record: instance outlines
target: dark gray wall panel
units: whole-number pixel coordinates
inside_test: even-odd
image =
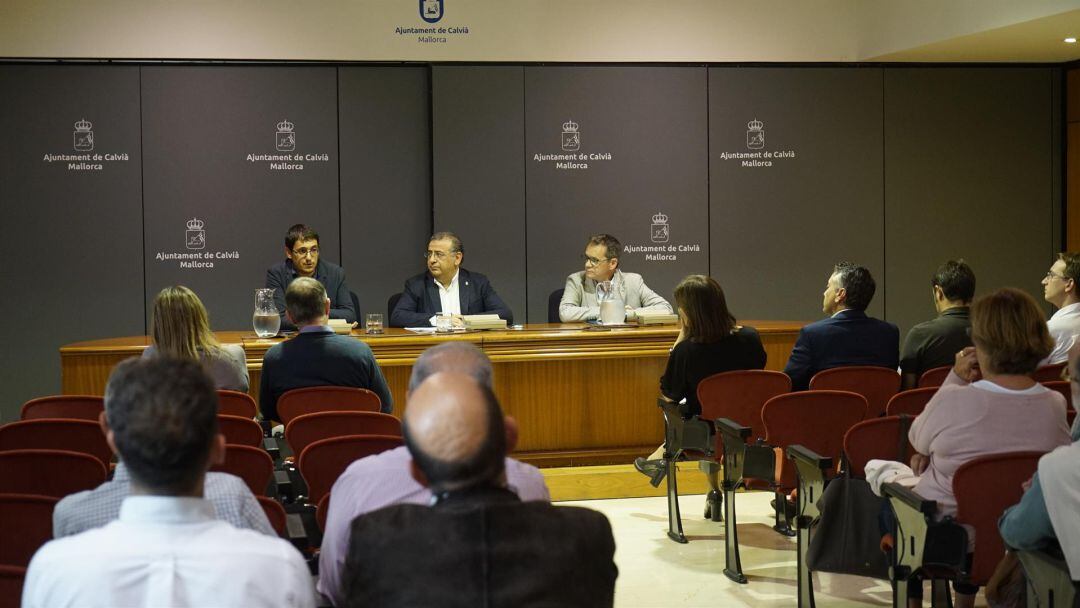
[[[20,404],[31,397],[60,393],[59,346],[75,341],[142,333],[144,318],[139,123],[139,68],[127,67],[56,67],[0,66],[0,132],[5,142],[0,147],[0,207],[10,231],[0,243],[0,254],[6,262],[0,275],[7,296],[0,300],[0,314],[8,321],[0,361],[0,420],[17,419]],[[101,165],[101,169],[69,169],[69,162],[44,162],[44,155],[91,155],[90,165]],[[75,151],[75,123],[84,119],[91,124],[92,150]],[[127,160],[104,160],[106,155],[127,154]],[[82,133],[80,149],[91,141]]]
[[[686,274],[708,272],[708,208],[706,74],[703,68],[669,67],[529,67],[525,69],[526,133],[526,181],[529,322],[545,322],[548,293],[563,286],[569,273],[582,269],[580,258],[589,235],[604,232],[614,234],[626,247],[664,247],[664,253],[637,251],[627,253],[620,262],[623,270],[641,273],[652,288],[670,300],[674,285]],[[559,168],[555,161],[535,160],[535,155],[571,154],[586,154],[585,168]],[[574,122],[580,142],[576,151],[564,150],[564,123]],[[667,236],[653,240],[654,228],[667,227]],[[587,155],[611,154],[610,160],[594,159]],[[658,254],[664,259],[647,259]]]
[[[350,285],[360,298],[361,312],[386,312],[386,302],[390,295],[400,291],[406,278],[424,269],[422,254],[431,230],[429,92],[427,69],[420,67],[340,68],[339,78],[340,129],[342,170],[341,181],[341,219],[343,242],[343,260],[350,277]]]
[[[461,237],[467,251],[464,265],[488,276],[503,299],[514,311],[516,323],[526,320],[525,165],[521,157],[524,146],[524,67],[506,67],[433,67],[432,72],[433,161],[434,191],[434,229],[453,231]]]
[[[886,239],[889,317],[905,332],[915,323],[935,316],[928,283],[936,267],[949,258],[964,257],[976,272],[979,294],[1005,285],[1023,288],[1042,302],[1041,280],[1054,258],[1056,233],[1054,216],[1060,208],[1052,177],[1058,175],[1055,143],[1052,70],[1025,68],[977,69],[889,69],[885,76],[885,173]]]
[[[214,329],[250,329],[254,289],[264,285],[266,267],[285,258],[283,239],[288,226],[303,222],[320,232],[321,258],[337,263],[340,259],[338,191],[336,78],[335,68],[223,67],[169,67],[143,68],[143,121],[145,179],[147,302],[164,286],[180,283],[195,290],[208,308]],[[212,257],[213,267],[186,268],[176,259],[157,260],[158,254],[239,254],[238,258]],[[302,160],[283,163],[304,168],[275,169],[271,162],[248,159],[248,155],[286,155],[301,155]],[[188,220],[201,219],[205,239],[203,249],[188,249]],[[278,122],[292,122],[295,140],[293,150],[279,150]],[[319,160],[303,158],[318,154]]]
[[[709,74],[711,270],[725,289],[731,309],[739,318],[813,320],[821,317],[822,294],[834,263],[847,260],[869,267],[879,286],[868,313],[879,317],[883,310],[884,265],[882,183],[882,75],[880,69],[798,68],[711,68]],[[751,148],[749,122],[762,122],[763,146]],[[762,154],[761,159],[724,158],[725,154]],[[743,166],[744,162],[770,162],[773,166]],[[794,158],[776,154],[794,152]]]

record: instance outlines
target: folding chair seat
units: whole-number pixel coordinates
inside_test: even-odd
[[[23,449],[50,449],[74,451],[90,454],[98,459],[107,467],[111,464],[113,454],[107,443],[99,423],[86,420],[41,418],[13,422],[0,426],[0,451]]]
[[[26,402],[21,408],[21,420],[44,418],[57,418],[86,420],[98,422],[100,414],[104,411],[103,397],[99,396],[77,395],[58,395],[38,398]]]
[[[363,411],[380,412],[381,402],[377,394],[367,389],[331,386],[317,386],[290,390],[280,396],[277,405],[278,415],[282,424],[287,424],[294,418],[301,415],[324,411]]]
[[[19,608],[21,605],[21,596],[26,574],[26,568],[6,565],[0,565],[0,608]]]
[[[259,495],[255,496],[266,515],[271,525],[277,534],[282,537],[286,537],[287,529],[287,514],[283,505],[279,502],[267,496]]]
[[[890,398],[900,391],[901,378],[895,369],[873,366],[848,366],[824,370],[814,375],[809,384],[809,390],[834,390],[854,392],[865,397],[868,405],[866,419],[884,415]]]
[[[265,495],[273,474],[274,465],[273,461],[267,452],[260,448],[243,445],[226,444],[225,463],[213,466],[211,470],[217,472],[225,472],[241,478],[256,496]]]
[[[1066,362],[1051,364],[1039,367],[1031,376],[1037,382],[1047,382],[1063,380],[1062,375]]]
[[[392,415],[374,412],[332,411],[307,414],[292,419],[285,427],[285,437],[294,454],[300,454],[310,444],[319,440],[350,435],[369,435],[402,436],[402,428],[401,421]]]
[[[25,568],[34,554],[43,544],[52,539],[52,512],[59,499],[51,497],[21,494],[0,494],[0,564]]]
[[[850,428],[843,437],[843,461],[853,478],[865,479],[865,465],[870,459],[897,460],[906,463],[910,462],[914,449],[908,440],[900,416],[888,416],[861,421]]]
[[[1027,606],[1033,608],[1037,607],[1048,608],[1077,608],[1080,604],[1080,581],[1072,580],[1067,564],[1064,560],[1043,551],[1016,551],[1017,556],[1023,568],[1028,584]]]
[[[333,484],[349,465],[355,460],[401,446],[403,442],[402,437],[375,435],[369,436],[346,436],[320,440],[308,445],[300,455],[298,463],[300,473],[308,487],[309,502],[316,505],[330,490]]]
[[[217,390],[219,403],[218,414],[223,415],[239,416],[250,419],[254,419],[257,414],[257,405],[252,396],[243,392],[228,390]]]
[[[218,414],[219,432],[225,436],[227,444],[242,445],[254,447],[261,447],[263,442],[263,431],[261,426],[251,418],[229,415]]]
[[[1072,397],[1071,382],[1066,380],[1056,380],[1054,381],[1045,381],[1041,382],[1042,385],[1063,395],[1066,399],[1067,409],[1074,409],[1074,406],[1072,402]]]
[[[942,366],[925,371],[918,380],[918,388],[938,387],[942,385],[949,373],[953,368],[953,366]]]
[[[926,387],[906,390],[896,394],[890,399],[886,408],[886,416],[894,416],[904,414],[912,416],[918,416],[924,410],[926,405],[937,391],[939,387]]]
[[[0,493],[9,494],[29,494],[60,498],[76,492],[93,489],[106,481],[108,474],[107,468],[95,457],[80,452],[57,450],[12,450],[0,453]]]

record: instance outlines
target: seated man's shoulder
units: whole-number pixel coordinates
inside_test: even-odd
[[[273,274],[288,273],[288,264],[286,260],[282,260],[272,264],[268,267],[267,272]]]

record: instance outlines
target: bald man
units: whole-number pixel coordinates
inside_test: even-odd
[[[433,506],[397,505],[363,515],[352,522],[344,582],[346,606],[437,606],[450,607],[545,605],[575,607],[612,606],[617,569],[613,560],[614,542],[608,520],[600,513],[579,507],[555,507],[543,502],[523,502],[507,488],[504,460],[507,449],[507,434],[501,409],[492,391],[465,374],[443,372],[432,375],[411,394],[404,418],[405,441],[412,458],[413,475],[434,493]]]

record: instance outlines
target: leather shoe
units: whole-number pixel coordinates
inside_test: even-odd
[[[648,460],[643,457],[637,457],[634,462],[635,469],[650,478],[650,484],[654,487],[658,487],[665,477],[667,472],[666,462],[662,459],[656,460]]]
[[[791,501],[785,498],[784,503],[784,513],[788,519],[795,517],[797,510],[796,505]],[[770,505],[775,512],[776,509],[776,499],[773,499],[770,503]]]

